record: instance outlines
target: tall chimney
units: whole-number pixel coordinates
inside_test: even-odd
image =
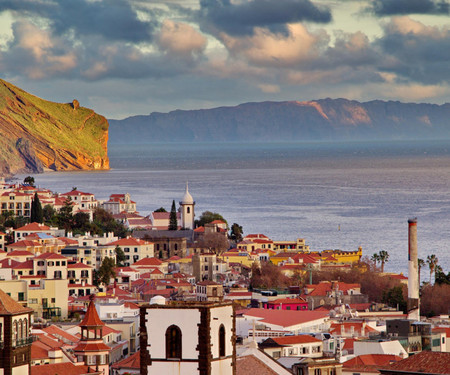
[[[418,260],[417,231],[417,218],[408,220],[408,266],[409,264],[408,273],[408,295],[407,308],[408,318],[416,321],[420,321],[419,295]]]

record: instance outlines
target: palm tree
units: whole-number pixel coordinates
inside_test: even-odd
[[[375,268],[377,264],[380,260],[379,254],[375,253],[374,253],[370,259],[375,263]]]
[[[427,263],[429,267],[430,271],[430,283],[431,285],[431,281],[432,275],[436,268],[436,266],[438,262],[438,258],[433,254],[427,256]]]
[[[381,262],[381,270],[382,274],[384,271],[384,267],[386,262],[388,261],[389,257],[389,253],[387,251],[383,250],[381,250],[378,254],[380,262]]]
[[[425,266],[425,261],[423,259],[419,258],[418,259],[418,274],[419,288],[420,286],[420,282],[421,268]]]

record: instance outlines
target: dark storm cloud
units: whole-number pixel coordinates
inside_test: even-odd
[[[424,84],[438,84],[450,82],[450,30],[427,27],[423,27],[421,31],[411,32],[405,31],[391,23],[385,27],[385,35],[376,42],[377,45],[385,56],[384,61],[378,68],[382,71],[393,72],[405,80],[417,82]]]
[[[82,36],[99,35],[108,40],[119,40],[132,42],[151,41],[154,30],[157,25],[156,21],[144,21],[140,20],[129,2],[121,0],[95,1],[80,0],[44,1],[34,1],[0,0],[0,12],[8,10],[16,13],[22,16],[27,15],[31,17],[36,16],[40,17],[46,20],[55,33],[60,34],[68,32],[74,32],[76,36]]]
[[[374,0],[369,9],[374,13],[379,16],[403,15],[412,14],[423,14],[446,15],[450,14],[450,6],[448,1],[444,0],[434,1],[436,0]]]
[[[238,4],[232,4],[230,0],[200,0],[199,22],[208,27],[212,27],[226,32],[231,35],[247,35],[253,32],[254,27],[262,27],[278,32],[286,30],[286,24],[303,21],[309,21],[321,23],[327,23],[331,21],[331,11],[327,8],[320,8],[311,3],[309,0],[254,0]]]

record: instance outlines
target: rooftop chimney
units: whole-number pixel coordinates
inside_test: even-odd
[[[407,220],[409,228],[408,233],[408,266],[409,264],[408,273],[408,295],[407,308],[408,318],[416,321],[420,321],[419,296],[418,266],[418,257],[417,234],[417,218]]]

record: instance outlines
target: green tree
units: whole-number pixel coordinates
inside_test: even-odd
[[[218,213],[213,212],[209,211],[204,211],[201,215],[199,219],[195,221],[196,227],[200,227],[212,222],[216,220],[220,220],[226,223],[228,222]]]
[[[379,257],[379,261],[381,262],[381,270],[382,274],[384,272],[384,268],[385,264],[389,259],[389,253],[387,251],[383,250],[382,250],[378,253]]]
[[[427,256],[427,261],[426,261],[429,267],[430,271],[430,285],[431,283],[431,279],[435,269],[438,262],[438,258],[433,254]]]
[[[405,296],[404,298],[405,291],[402,285],[398,285],[384,291],[383,290],[383,294],[382,301],[392,307],[397,307],[398,305],[398,309],[404,312],[405,312],[407,306]]]
[[[48,204],[43,207],[43,217],[45,222],[51,222],[54,218],[56,215],[56,210],[50,205]]]
[[[97,207],[94,211],[94,223],[98,228],[99,234],[113,232],[115,236],[119,237],[124,238],[130,233],[125,226],[121,223],[115,220],[112,214],[101,208]]]
[[[28,176],[24,178],[24,184],[28,184],[30,186],[35,187],[35,181],[34,177],[30,176]]]
[[[121,247],[117,245],[115,249],[117,265],[120,266],[124,266],[124,262],[126,261],[126,257],[124,252]]]
[[[230,230],[229,239],[237,243],[241,241],[242,241],[243,235],[243,227],[236,223],[233,223]]]
[[[156,210],[153,212],[167,212],[165,208],[161,207]]]
[[[62,208],[59,211],[57,215],[58,227],[61,229],[70,230],[72,229],[74,225],[73,210],[73,203],[70,197],[67,197]]]
[[[375,253],[371,256],[370,261],[371,259],[372,263],[373,261],[376,267],[377,264],[380,260],[379,254]]]
[[[177,214],[176,208],[175,201],[173,200],[169,218],[169,225],[168,229],[172,231],[178,229]]]
[[[110,281],[111,278],[115,278],[116,275],[115,270],[116,265],[114,259],[109,257],[105,257],[103,260],[101,265],[97,273],[97,276],[99,285],[102,284],[106,287],[109,285]]]
[[[44,223],[43,222],[44,218],[43,213],[43,209],[38,196],[37,192],[36,192],[32,201],[31,207],[30,218],[30,222]]]

